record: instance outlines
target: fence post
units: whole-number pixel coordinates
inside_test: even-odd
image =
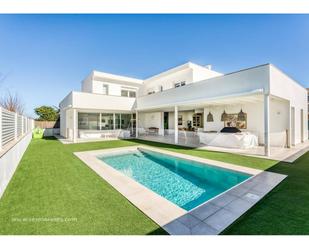
[[[16,141],[18,137],[17,128],[18,130],[17,126],[18,120],[18,115],[16,112],[14,116],[15,116],[15,131],[14,136],[15,134],[15,139]]]
[[[2,109],[0,106],[0,152],[2,149]]]

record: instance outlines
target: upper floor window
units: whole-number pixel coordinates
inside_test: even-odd
[[[107,87],[110,87],[106,84],[103,84],[103,88],[102,92],[104,95],[108,95],[108,94],[109,90],[108,92],[109,88]]]
[[[129,97],[135,98],[136,96],[136,92],[134,91],[129,91]]]
[[[130,97],[135,98],[136,96],[136,91],[129,90],[123,89],[121,91],[121,96],[126,97]]]
[[[180,87],[185,85],[187,83],[184,81],[180,81],[182,82],[175,83],[174,87],[175,85],[175,88]]]

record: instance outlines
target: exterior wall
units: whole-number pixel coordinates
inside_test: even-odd
[[[60,109],[60,135],[64,137],[66,137],[66,131],[65,133],[66,127],[66,111],[62,109]]]
[[[3,155],[0,158],[0,199],[3,194],[15,171],[20,161],[30,142],[32,138],[32,132],[28,132],[26,135],[11,148]]]
[[[85,79],[82,83],[82,87],[81,88],[82,92],[87,92],[91,93],[93,92],[92,85],[92,79],[90,78],[92,78],[90,75],[89,77]]]
[[[223,74],[208,69],[199,65],[197,65],[192,63],[188,63],[172,69],[162,73],[156,76],[148,78],[144,81],[144,85],[140,88],[139,95],[142,96],[147,95],[150,91],[160,92],[161,85],[164,90],[171,89],[175,88],[175,83],[178,83],[184,81],[186,82],[186,85],[207,79],[222,75]]]
[[[243,131],[248,131],[253,133],[257,135],[259,140],[259,145],[264,143],[264,102],[259,102],[255,103],[249,103],[240,105],[218,106],[213,107],[209,108],[205,108],[207,117],[209,111],[213,114],[214,122],[206,122],[206,117],[204,119],[204,131],[220,131],[224,126],[224,122],[221,121],[221,115],[224,109],[228,114],[238,113],[242,109],[247,115],[247,129],[243,129]],[[289,105],[287,101],[283,101],[272,98],[270,100],[270,140],[271,146],[276,146],[281,147],[285,146],[286,142],[286,131],[289,127],[289,120],[288,111]]]
[[[65,108],[69,108],[67,107],[72,106],[73,102],[73,92],[71,92],[60,102],[59,106],[61,110]]]
[[[68,109],[62,112],[61,110],[61,114],[60,121],[61,119],[60,126],[60,135],[66,138],[68,138],[72,139],[73,137],[73,109]]]
[[[203,101],[208,101],[213,99],[226,97],[255,91],[265,89],[268,91],[269,87],[269,65],[265,65],[222,76],[212,78],[195,83],[161,92],[137,98],[137,106],[139,110],[145,110],[157,107],[171,106],[179,104],[191,104],[200,103]]]
[[[193,82],[196,82],[215,77],[223,75],[223,74],[217,72],[198,65],[194,65],[194,64],[192,65],[193,71]]]
[[[144,128],[155,127],[160,129],[164,128],[162,126],[162,112],[150,112],[148,113],[139,113],[139,125],[138,123],[139,128]]]
[[[214,122],[204,122],[204,131],[215,131],[219,132],[224,126],[224,122],[221,119],[221,115],[224,110],[229,114],[238,113],[242,107],[242,109],[247,115],[247,129],[244,131],[249,131],[254,133],[259,136],[259,141],[263,140],[264,127],[263,126],[263,103],[252,103],[248,104],[236,105],[220,106],[216,106],[209,108],[205,108],[206,112],[206,117],[204,117],[204,121],[206,121],[207,115],[209,111],[213,114]]]
[[[307,118],[308,108],[307,97],[307,93],[306,89],[299,85],[292,79],[275,67],[271,65],[270,68],[270,94],[290,101],[290,105],[295,108],[295,119],[290,121],[295,123],[294,124],[295,127],[294,134],[290,135],[295,138],[294,144],[297,144],[301,142],[301,110],[303,110],[303,135],[304,141],[308,139],[308,125]]]
[[[122,88],[131,89],[136,91],[139,89],[136,87],[129,86],[125,84],[119,84],[113,83],[106,81],[93,81],[92,84],[92,93],[103,94],[103,85],[108,85],[109,92],[108,95],[117,96],[121,96],[121,90]]]
[[[186,84],[189,84],[193,82],[193,71],[191,68],[187,68],[180,71],[177,71],[167,75],[160,77],[156,77],[144,80],[144,86],[140,88],[139,95],[140,96],[146,95],[151,91],[159,92],[160,90],[160,86],[164,87],[163,88],[163,91],[169,89],[174,88],[175,83],[181,82],[182,81],[186,81]]]
[[[60,109],[64,110],[63,109],[67,107],[71,108],[84,109],[104,110],[109,111],[132,111],[135,105],[136,98],[125,97],[104,95],[80,92],[71,92],[60,104]]]

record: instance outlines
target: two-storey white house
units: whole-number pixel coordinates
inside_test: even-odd
[[[62,136],[75,142],[87,139],[102,139],[135,137],[163,142],[197,146],[204,145],[231,148],[250,148],[258,146],[264,146],[265,154],[269,155],[271,146],[276,147],[291,147],[308,139],[307,115],[308,111],[307,98],[307,90],[287,75],[271,64],[262,65],[226,74],[219,73],[211,69],[211,66],[202,66],[189,62],[143,80],[100,72],[94,70],[82,83],[82,92],[70,92],[60,103],[61,115],[60,127]]]

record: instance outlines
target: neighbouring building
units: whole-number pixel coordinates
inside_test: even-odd
[[[243,148],[250,148],[256,146],[264,146],[266,155],[270,154],[270,147],[291,147],[308,139],[308,102],[307,90],[286,74],[271,64],[266,64],[225,74],[214,71],[210,66],[202,66],[189,62],[145,79],[138,79],[94,71],[82,81],[81,92],[71,92],[60,103],[61,116],[60,127],[60,135],[75,142],[87,139],[108,139],[117,137],[124,138],[134,137],[152,139],[159,141],[180,144],[203,144],[220,147]]]

